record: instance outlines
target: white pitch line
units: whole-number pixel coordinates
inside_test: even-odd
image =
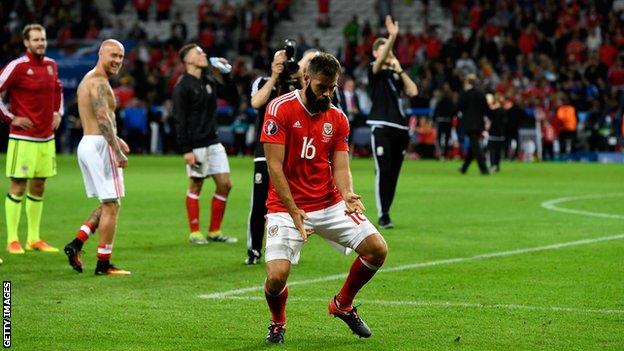
[[[536,311],[561,312],[588,314],[624,315],[624,310],[610,309],[583,308],[573,307],[551,306],[537,306],[514,304],[489,304],[460,302],[442,301],[419,301],[379,300],[372,300],[366,299],[364,300],[358,300],[359,303],[366,304],[386,306],[410,306],[436,308],[464,308],[487,309],[525,310]],[[230,299],[248,301],[264,301],[266,298],[259,296],[229,296],[224,299]],[[307,302],[316,302],[327,303],[329,299],[313,298],[303,298],[291,297],[288,301]]]
[[[477,261],[491,258],[502,257],[563,248],[573,246],[583,245],[606,241],[618,240],[624,238],[624,234],[619,234],[595,238],[591,238],[536,247],[489,253],[472,256],[429,261],[420,263],[402,265],[386,268],[382,268],[378,273],[384,273],[418,269],[426,267],[473,261]],[[206,299],[221,299],[250,292],[262,291],[264,289],[263,285],[231,290],[220,292],[199,295],[199,298]],[[306,280],[293,281],[288,283],[289,286],[310,284],[329,281],[341,280],[345,278],[347,274],[337,274]]]
[[[559,207],[556,205],[561,203],[566,202],[578,200],[595,199],[605,198],[610,197],[620,197],[624,196],[624,193],[617,193],[615,194],[599,194],[578,196],[566,197],[548,200],[541,203],[541,207],[549,210],[580,215],[587,216],[603,218],[616,219],[624,219],[624,215],[602,213],[571,209]]]

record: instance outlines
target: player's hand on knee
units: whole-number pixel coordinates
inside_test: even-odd
[[[24,129],[25,130],[30,128],[33,127],[33,122],[28,118],[27,117],[15,116],[11,124],[13,126],[20,129]]]
[[[361,201],[361,196],[352,192],[349,192],[343,196],[347,212],[349,213],[360,212],[364,212],[365,208],[362,202]]]

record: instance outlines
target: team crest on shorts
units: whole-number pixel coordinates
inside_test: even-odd
[[[277,236],[279,227],[277,226],[279,225],[273,225],[269,227],[267,231],[268,233],[268,237],[272,237],[270,238]]]
[[[264,127],[264,133],[267,135],[273,135],[277,133],[278,132],[278,128],[277,124],[274,120],[270,119],[269,119],[265,122]]]

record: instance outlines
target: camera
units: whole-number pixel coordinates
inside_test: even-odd
[[[299,67],[298,63],[295,59],[296,53],[296,41],[291,39],[285,39],[283,48],[286,54],[287,59],[283,63],[284,69],[280,76],[280,81],[285,82],[289,82],[292,80],[291,76],[299,71]]]

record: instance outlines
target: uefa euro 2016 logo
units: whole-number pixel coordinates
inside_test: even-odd
[[[273,135],[277,133],[278,132],[278,128],[277,124],[274,120],[270,119],[266,121],[264,127],[264,133],[267,135]]]

